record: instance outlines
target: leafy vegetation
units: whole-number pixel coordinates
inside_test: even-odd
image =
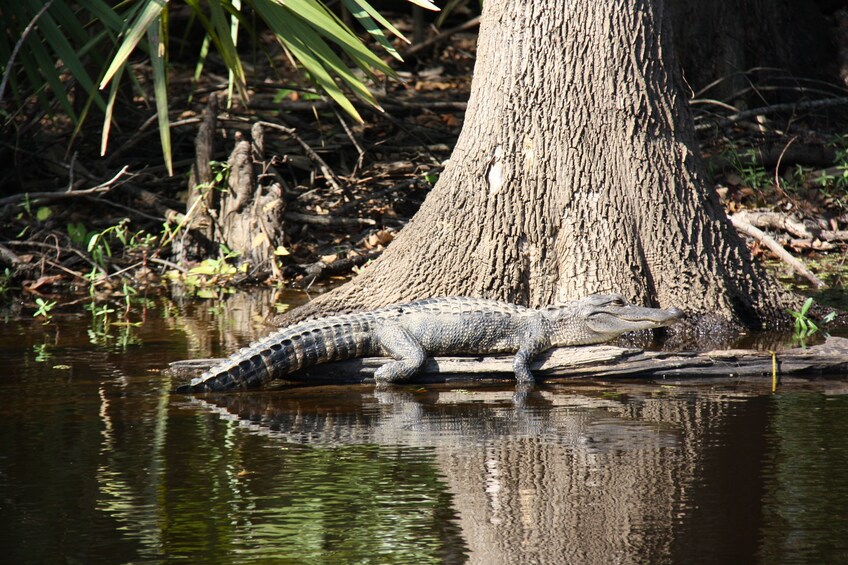
[[[281,59],[299,67],[312,83],[358,120],[362,120],[346,93],[378,108],[377,100],[362,79],[396,75],[390,66],[366,46],[343,21],[320,0],[289,0],[284,3],[271,0],[223,0],[172,2],[153,0],[110,4],[100,0],[83,0],[79,2],[25,0],[4,5],[4,32],[0,38],[0,62],[4,71],[0,88],[0,104],[4,99],[7,82],[15,100],[15,109],[2,116],[6,119],[24,110],[33,98],[50,113],[56,105],[79,128],[95,105],[103,114],[101,153],[105,154],[122,78],[128,76],[136,93],[146,99],[153,95],[164,158],[169,174],[173,174],[169,123],[168,68],[172,21],[184,22],[178,15],[183,7],[191,11],[185,33],[199,25],[205,38],[197,55],[197,73],[201,72],[212,44],[228,70],[230,104],[235,92],[245,104],[250,97],[239,41],[246,38],[276,65]],[[341,0],[344,6],[364,29],[391,57],[401,58],[386,36],[386,32],[407,42],[406,37],[365,0]],[[146,77],[135,75],[133,55],[143,52],[150,61],[152,90],[144,87]],[[270,50],[260,38],[264,30],[270,31],[281,53]],[[428,10],[438,10],[430,0],[407,0]],[[351,71],[343,57],[352,63],[361,74]]]
[[[46,325],[52,318],[51,312],[58,302],[54,301],[46,300],[38,296],[35,300],[37,307],[37,309],[33,315],[33,317],[42,317]]]
[[[826,324],[832,321],[836,316],[836,312],[830,312],[818,323],[809,317],[809,312],[814,302],[813,297],[808,297],[799,311],[789,310],[789,314],[794,318],[794,336],[796,340],[802,341],[820,330],[820,324]]]

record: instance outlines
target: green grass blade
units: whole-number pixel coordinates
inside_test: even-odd
[[[100,155],[103,156],[106,154],[114,109],[114,105],[116,100],[119,89],[121,77],[126,67],[126,65],[120,67],[114,75],[114,79],[111,83],[104,117],[104,121],[101,134],[101,148]]]
[[[173,176],[173,167],[171,155],[171,144],[168,111],[167,80],[164,55],[165,55],[165,42],[161,35],[163,24],[162,20],[158,19],[149,24],[147,32],[149,50],[153,72],[154,95],[156,104],[157,116],[163,155],[169,175]]]
[[[59,27],[48,12],[39,20],[40,30],[53,51],[61,60],[66,69],[89,95],[93,95],[94,101],[105,112],[105,103],[98,93],[96,88],[83,63],[79,58],[77,54],[78,49],[72,46]]]
[[[406,0],[409,2],[419,6],[425,9],[433,11],[439,11],[440,9],[433,3],[429,0]]]
[[[341,0],[351,13],[360,23],[366,30],[391,56],[400,61],[403,60],[394,47],[388,40],[383,31],[371,16],[358,4],[356,0]],[[401,34],[401,38],[405,39]]]
[[[268,23],[275,32],[277,38],[296,60],[301,63],[317,86],[324,91],[350,115],[361,123],[363,120],[357,111],[341,90],[315,55],[306,47],[289,26],[290,22],[283,18],[272,18]]]
[[[100,90],[110,81],[120,66],[124,65],[142,37],[153,23],[159,18],[166,6],[168,0],[146,0],[127,24],[124,30],[123,40],[99,85]]]

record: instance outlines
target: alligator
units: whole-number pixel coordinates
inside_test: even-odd
[[[388,306],[380,309],[312,319],[281,329],[237,352],[190,382],[175,389],[177,393],[213,392],[260,386],[301,369],[322,363],[367,356],[386,356],[394,359],[379,367],[373,376],[378,384],[406,382],[420,370],[428,355],[515,353],[513,367],[518,384],[532,384],[534,379],[528,364],[539,354],[553,347],[597,344],[611,340],[624,333],[670,325],[684,315],[679,308],[659,309],[633,305],[617,294],[589,296],[573,302],[534,309],[498,301],[466,297],[444,297]]]

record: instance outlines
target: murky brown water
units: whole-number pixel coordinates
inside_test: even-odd
[[[144,313],[134,308],[131,321],[145,321],[139,327],[96,325],[89,313],[59,314],[48,326],[22,316],[0,326],[0,495],[0,547],[5,563],[238,562],[328,563],[848,563],[848,381],[769,392],[769,383],[696,387],[641,383],[577,383],[542,387],[517,409],[509,386],[408,386],[382,393],[369,386],[293,387],[279,391],[217,396],[199,400],[170,396],[171,379],[160,372],[171,360],[222,355],[260,333],[262,311],[238,296],[223,306],[209,301],[181,306],[158,300]]]

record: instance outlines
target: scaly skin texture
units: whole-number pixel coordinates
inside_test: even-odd
[[[618,295],[593,295],[574,302],[536,310],[497,301],[463,297],[437,298],[390,306],[376,310],[309,320],[280,330],[244,348],[191,382],[176,389],[177,393],[220,391],[258,386],[303,368],[322,363],[365,356],[386,356],[395,359],[379,367],[374,376],[378,383],[403,383],[420,370],[427,356],[465,354],[515,353],[514,370],[518,383],[533,383],[529,364],[535,356],[552,347],[596,344],[608,341],[626,332],[669,325],[683,316],[678,308],[658,309],[634,306]]]

